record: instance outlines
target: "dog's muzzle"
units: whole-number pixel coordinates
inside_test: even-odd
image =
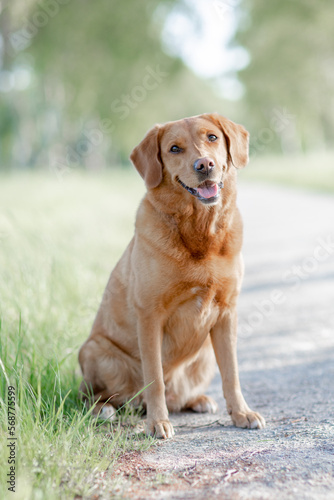
[[[178,183],[192,195],[199,199],[202,203],[207,204],[214,204],[218,201],[220,194],[221,190],[224,186],[223,182],[217,183],[207,180],[201,184],[196,188],[192,188],[183,183],[178,177],[177,179]]]

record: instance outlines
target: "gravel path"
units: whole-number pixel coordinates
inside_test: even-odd
[[[260,431],[239,430],[233,427],[226,411],[218,372],[208,392],[219,403],[219,412],[215,415],[197,415],[193,413],[172,414],[171,418],[177,434],[172,441],[161,442],[148,452],[125,455],[116,472],[118,479],[113,495],[118,498],[193,499],[334,499],[334,197],[263,185],[249,184],[239,187],[239,204],[245,223],[244,253],[246,270],[244,284],[239,303],[239,361],[241,382],[246,400],[252,408],[261,412],[267,421],[267,427]]]

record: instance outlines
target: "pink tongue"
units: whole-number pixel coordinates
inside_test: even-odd
[[[198,192],[202,197],[207,199],[216,196],[218,192],[218,186],[217,184],[213,184],[213,185],[206,186],[197,188]]]

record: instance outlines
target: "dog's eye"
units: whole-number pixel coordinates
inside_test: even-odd
[[[212,142],[216,141],[218,138],[217,136],[213,134],[209,134],[208,137],[209,141]]]
[[[183,150],[176,145],[173,145],[172,147],[171,145],[170,152],[175,153],[179,153]]]
[[[217,136],[213,134],[209,134],[208,137],[209,141],[212,142],[216,141],[218,138]]]

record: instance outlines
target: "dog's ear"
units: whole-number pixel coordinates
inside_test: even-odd
[[[157,125],[149,131],[139,145],[134,148],[130,156],[131,160],[139,173],[144,180],[147,188],[155,188],[161,183],[163,176],[162,171],[163,167],[160,155],[160,140],[159,136],[160,126]]]
[[[230,159],[233,165],[237,168],[242,168],[247,165],[249,158],[249,134],[243,126],[235,123],[222,116],[217,113],[214,113],[209,116],[222,130],[226,139]]]

